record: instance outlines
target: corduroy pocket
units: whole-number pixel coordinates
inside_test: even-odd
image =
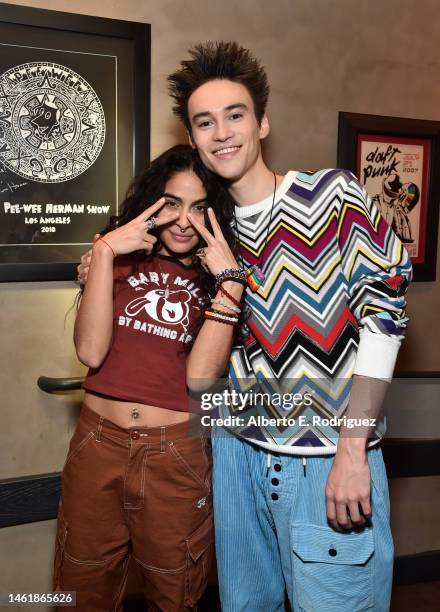
[[[316,612],[322,610],[329,612],[339,612],[346,610],[357,612],[370,608],[373,604],[372,562],[368,562],[374,552],[373,534],[370,527],[357,532],[338,532],[327,526],[308,524],[295,524],[291,530],[291,541],[293,552],[293,563],[295,583],[298,590],[298,599],[301,609],[307,612]]]

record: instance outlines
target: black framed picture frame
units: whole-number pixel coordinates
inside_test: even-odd
[[[380,210],[385,219],[399,237],[407,249],[412,260],[415,281],[435,281],[436,275],[437,238],[440,197],[440,122],[423,120],[340,112],[339,117],[337,161],[338,167],[350,170],[356,175]]]
[[[0,3],[0,281],[19,281],[74,280],[80,256],[89,248],[94,235],[106,226],[111,215],[117,214],[129,182],[150,158],[150,85],[151,39],[150,25],[11,5]]]

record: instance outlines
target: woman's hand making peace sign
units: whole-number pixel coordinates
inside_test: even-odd
[[[148,222],[154,214],[162,208],[166,199],[162,197],[154,204],[143,211],[140,215],[129,222],[106,234],[103,239],[111,248],[115,255],[119,255],[128,254],[138,250],[143,250],[150,254],[157,239],[154,235],[149,234],[149,229]],[[178,213],[175,211],[157,218],[154,225],[156,227],[172,222],[178,218]]]
[[[208,208],[208,215],[213,232],[213,234],[192,215],[188,213],[187,217],[200,236],[205,240],[207,246],[196,252],[201,261],[203,266],[214,276],[226,269],[231,268],[238,268],[239,266],[228,244],[223,235],[222,231],[213,211],[212,208]]]

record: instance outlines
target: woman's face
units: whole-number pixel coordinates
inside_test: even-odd
[[[206,191],[199,177],[191,170],[186,170],[175,174],[166,182],[164,195],[166,202],[157,215],[158,219],[162,215],[176,210],[180,215],[175,221],[159,228],[158,235],[162,243],[159,253],[176,256],[180,259],[185,259],[185,254],[189,254],[199,243],[200,237],[191,224],[187,216],[189,211],[201,223],[205,224],[204,219],[204,210],[207,205],[206,198]]]

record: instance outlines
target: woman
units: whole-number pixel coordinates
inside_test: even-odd
[[[211,459],[206,439],[190,429],[189,403],[185,381],[186,362],[191,341],[205,315],[213,317],[213,325],[238,323],[236,302],[243,289],[236,281],[224,284],[216,293],[213,276],[238,266],[209,204],[227,228],[227,211],[233,209],[226,189],[201,163],[196,152],[187,146],[176,146],[157,158],[131,186],[119,217],[112,220],[109,229],[94,243],[88,277],[76,320],[74,336],[78,358],[90,368],[86,381],[84,402],[63,471],[55,561],[55,590],[77,592],[77,608],[88,612],[119,610],[131,556],[142,570],[148,609],[169,612],[194,609],[205,587],[212,546],[212,511],[210,485]],[[210,263],[195,264],[197,250],[203,262],[202,241],[193,224],[204,228],[209,220],[217,242],[210,246]],[[204,309],[208,296],[218,307]]]

